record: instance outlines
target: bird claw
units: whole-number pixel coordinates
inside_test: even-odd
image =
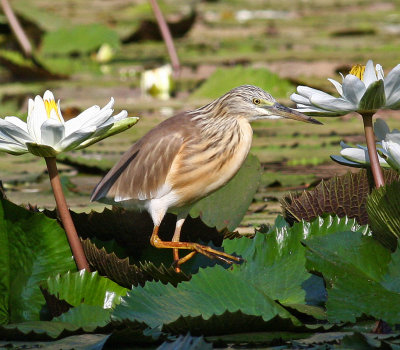
[[[226,263],[230,265],[234,263],[239,263],[243,261],[243,259],[242,258],[230,255],[224,252],[219,251],[210,247],[202,245],[196,243],[196,244],[193,245],[193,249],[197,252],[211,259],[216,259]]]

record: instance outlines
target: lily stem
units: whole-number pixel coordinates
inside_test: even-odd
[[[89,265],[84,252],[81,242],[79,238],[69,211],[63,191],[56,163],[56,157],[45,157],[46,164],[48,169],[49,176],[54,195],[59,216],[60,216],[74,258],[77,266],[79,270],[86,269],[84,270],[90,271]]]
[[[149,0],[152,7],[153,12],[156,18],[158,26],[166,46],[168,53],[170,57],[173,69],[174,77],[178,77],[180,70],[180,64],[179,60],[174,44],[172,36],[167,23],[158,4],[156,0]]]
[[[362,115],[364,125],[364,129],[366,140],[370,162],[372,172],[376,188],[378,188],[384,185],[383,173],[379,163],[376,147],[375,141],[375,137],[373,129],[372,120],[373,114],[367,113]]]
[[[22,49],[25,56],[30,58],[32,55],[32,47],[26,34],[18,20],[8,0],[0,0],[0,5],[5,15],[16,38]]]

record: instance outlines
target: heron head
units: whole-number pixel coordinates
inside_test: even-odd
[[[221,103],[225,108],[229,110],[229,114],[244,117],[249,121],[253,121],[267,119],[277,119],[284,118],[317,124],[322,124],[322,123],[297,111],[279,104],[269,93],[258,87],[250,85],[244,85],[233,89],[226,94],[221,99]]]

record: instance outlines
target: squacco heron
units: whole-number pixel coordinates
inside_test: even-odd
[[[211,103],[192,111],[180,113],[164,121],[150,131],[126,151],[118,163],[107,173],[94,190],[91,200],[147,210],[151,216],[154,226],[150,241],[152,245],[158,248],[172,248],[176,270],[180,271],[179,266],[197,253],[229,263],[240,262],[239,258],[197,243],[187,242],[180,242],[181,228],[192,206],[195,202],[222,187],[237,173],[248,155],[252,140],[252,129],[249,122],[260,120],[286,118],[316,124],[321,123],[292,109],[282,106],[268,93],[256,86],[244,85],[233,89]],[[177,214],[176,228],[171,242],[163,241],[158,236],[159,227],[166,213],[171,207]],[[180,259],[178,252],[182,249],[192,251]]]

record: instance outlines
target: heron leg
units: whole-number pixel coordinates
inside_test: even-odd
[[[159,238],[158,234],[159,226],[154,226],[152,235],[150,239],[150,243],[157,248],[164,248],[179,249],[190,250],[204,255],[211,259],[217,259],[226,263],[230,264],[234,263],[238,263],[243,260],[238,257],[230,255],[224,252],[219,251],[207,246],[196,243],[188,242],[169,242],[163,241]],[[182,264],[182,263],[187,261],[196,254],[189,253],[189,258],[184,257],[178,261],[178,265]]]
[[[180,236],[182,227],[186,217],[186,214],[184,217],[180,217],[178,216],[177,220],[174,234],[172,240],[172,242],[179,242],[180,240]],[[176,272],[181,272],[181,270],[179,266],[180,265],[179,261],[180,261],[179,255],[179,251],[177,248],[173,248],[173,254],[174,264]]]

